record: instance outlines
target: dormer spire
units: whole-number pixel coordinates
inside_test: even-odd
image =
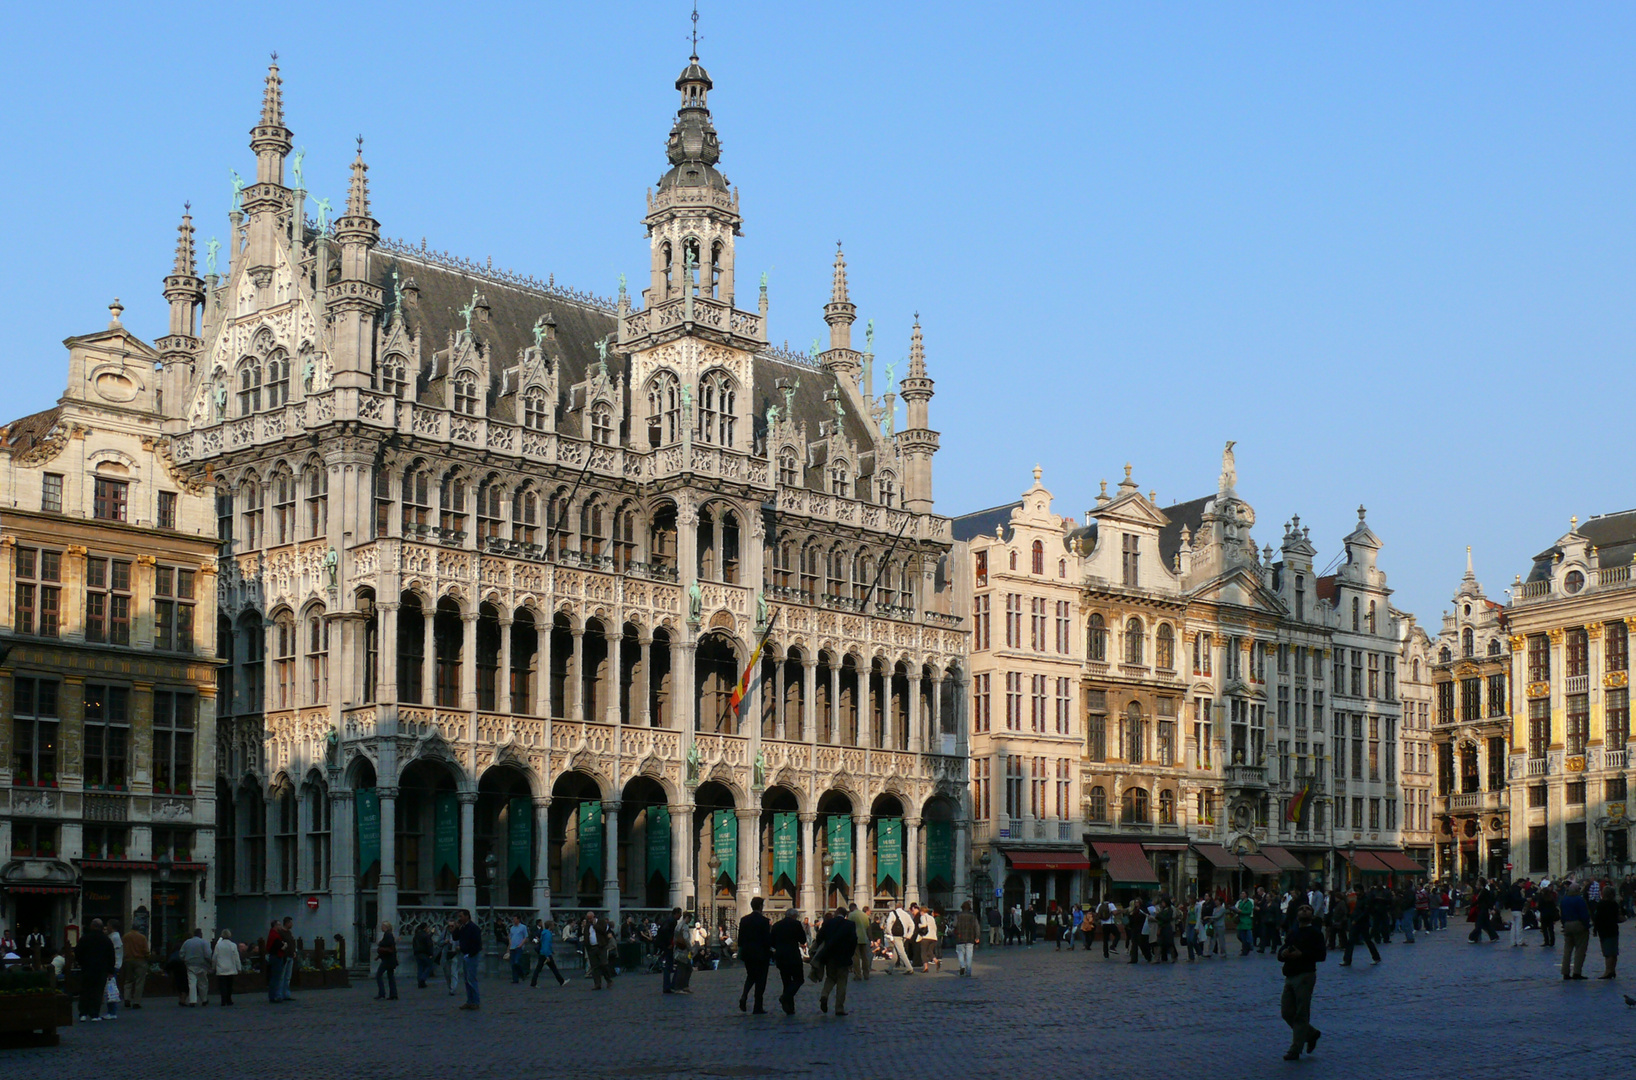
[[[824,307],[824,318],[830,329],[829,352],[843,354],[826,358],[827,365],[855,378],[857,365],[855,358],[851,353],[851,328],[856,316],[856,307],[849,301],[845,260],[840,241],[837,241],[837,249],[833,267],[832,300]]]
[[[173,268],[173,277],[196,277],[196,258],[194,240],[195,232],[190,213],[191,204],[187,202],[184,206],[184,214],[178,227],[178,235]]]
[[[355,159],[351,166],[351,177],[346,206],[346,217],[370,217],[368,181],[367,177],[368,167],[362,156],[363,138],[360,134],[357,138],[357,150]]]
[[[849,302],[845,255],[842,249],[842,242],[838,240],[836,254],[833,269],[832,292],[832,303],[843,304]]]
[[[908,377],[914,379],[926,379],[925,355],[922,332],[917,311],[912,332],[908,372]]]
[[[277,62],[277,53],[273,52],[265,82],[264,97],[260,122],[261,126],[283,126],[283,120],[281,87],[282,83]]]

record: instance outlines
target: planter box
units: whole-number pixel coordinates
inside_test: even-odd
[[[57,1028],[73,1026],[72,1000],[65,994],[55,991],[40,991],[21,994],[7,994],[0,997],[0,1035],[13,1036],[33,1036],[35,1041],[44,1045],[58,1045]]]

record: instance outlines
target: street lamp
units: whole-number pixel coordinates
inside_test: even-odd
[[[158,950],[161,956],[168,956],[168,940],[166,920],[166,913],[162,910],[165,905],[155,898],[154,908],[158,910]],[[159,856],[156,862],[159,879],[162,884],[169,884],[173,866],[173,858],[167,850]],[[161,891],[168,899],[169,891],[166,889]]]
[[[498,859],[491,850],[484,859],[488,881],[490,905],[490,931],[493,932],[496,925],[495,898]],[[486,949],[486,953],[490,951]]]
[[[710,873],[711,902],[710,907],[710,925],[707,931],[707,937],[713,934],[719,937],[720,927],[719,904],[718,906],[720,871],[722,861],[717,853],[713,850],[710,858],[707,863]]]
[[[823,873],[823,879],[820,900],[820,908],[827,908],[830,898],[830,893],[833,881],[835,860],[832,854],[827,851],[822,861]],[[813,913],[815,917],[819,913]]]

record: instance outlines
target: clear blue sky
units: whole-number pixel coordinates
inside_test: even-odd
[[[1039,461],[1062,510],[1078,514],[1126,461],[1164,503],[1212,491],[1224,439],[1238,440],[1240,490],[1258,509],[1257,542],[1277,542],[1284,519],[1299,511],[1326,563],[1366,503],[1399,604],[1435,627],[1474,544],[1479,575],[1494,595],[1579,516],[1636,505],[1630,477],[1636,17],[1632,5],[1331,5],[706,3],[700,24],[727,174],[742,190],[741,268],[771,269],[772,337],[802,348],[820,333],[834,240],[844,238],[860,317],[876,319],[883,362],[906,353],[912,313],[921,311],[936,399],[938,509],[953,514],[1013,499]],[[253,170],[247,143],[269,50],[281,53],[288,116],[312,188],[340,204],[354,134],[363,133],[383,232],[604,294],[644,269],[643,190],[658,178],[689,26],[683,2],[519,6],[389,4],[21,6],[8,16],[12,49],[0,71],[0,203],[10,211],[0,242],[0,361],[7,418],[48,406],[62,390],[64,337],[101,327],[112,296],[125,300],[127,325],[150,340],[166,326],[161,288],[183,199],[192,199],[203,239],[225,233],[230,169]]]

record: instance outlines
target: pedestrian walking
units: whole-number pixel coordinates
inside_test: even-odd
[[[478,1010],[480,1006],[480,996],[478,984],[478,968],[482,947],[482,935],[476,924],[472,921],[468,910],[460,909],[456,914],[457,926],[455,937],[460,956],[461,965],[467,1000],[458,1007],[462,1010]]]
[[[1604,979],[1616,978],[1616,968],[1619,940],[1619,925],[1625,917],[1610,879],[1602,883],[1598,899],[1591,907],[1591,930],[1598,939],[1604,963],[1604,972],[1597,978]]]
[[[745,1012],[750,994],[754,993],[754,1014],[764,1014],[763,999],[767,981],[769,964],[772,958],[771,923],[763,913],[764,897],[756,896],[751,899],[751,913],[739,922],[738,953],[745,967],[746,977],[738,1004],[741,1012]]]
[[[444,975],[449,996],[455,995],[463,982],[463,960],[458,941],[458,919],[451,919],[445,925],[440,945],[443,959]]]
[[[682,919],[682,909],[678,907],[672,909],[671,913],[660,921],[655,936],[655,946],[661,958],[662,984],[662,993],[668,994],[674,992],[674,979],[676,968],[675,938]]]
[[[234,1005],[233,994],[235,978],[242,972],[242,958],[238,945],[232,938],[231,929],[223,928],[213,951],[213,963],[218,985],[220,1005],[224,1007]]]
[[[528,959],[526,946],[529,938],[528,928],[520,916],[514,914],[507,929],[508,957],[510,965],[512,986],[520,983],[528,976]]]
[[[297,958],[292,917],[286,915],[279,926],[279,932],[283,945],[285,960],[280,974],[279,985],[279,1001],[290,1001],[290,990]]]
[[[833,990],[835,999],[835,1016],[847,1016],[846,1003],[847,984],[852,957],[856,947],[856,928],[848,918],[845,907],[837,907],[819,928],[814,949],[815,963],[822,967],[823,977],[819,1000],[820,1012],[828,1012],[828,1000]]]
[[[934,964],[940,972],[941,964],[941,942],[940,929],[935,916],[929,907],[919,908],[917,919],[917,935],[922,973],[928,973]]]
[[[917,921],[911,912],[900,906],[892,909],[887,918],[885,929],[894,958],[892,971],[896,971],[901,967],[905,974],[914,974],[914,965],[907,952],[906,941],[912,939],[918,927]]]
[[[113,983],[113,995],[107,1000],[106,1010],[110,1019],[116,1019],[122,1002],[122,995],[120,991],[119,976],[123,966],[124,956],[123,940],[118,930],[117,922],[110,920],[106,925],[107,937],[114,951],[114,964],[109,976]]]
[[[119,975],[125,1004],[129,1009],[141,1009],[150,956],[150,946],[146,935],[134,928],[123,935],[123,949],[124,961]]]
[[[555,925],[554,920],[543,920],[536,932],[536,946],[537,956],[530,985],[537,988],[541,968],[548,968],[556,978],[560,987],[567,983],[554,961],[554,935]]]
[[[1522,940],[1523,922],[1523,913],[1525,902],[1521,883],[1513,881],[1505,892],[1505,907],[1509,930],[1511,947],[1525,947],[1527,943]]]
[[[1284,987],[1281,1000],[1281,1016],[1292,1029],[1292,1044],[1284,1056],[1285,1060],[1299,1060],[1303,1047],[1307,1053],[1312,1053],[1322,1034],[1310,1021],[1311,1007],[1316,979],[1316,965],[1324,960],[1327,954],[1322,932],[1315,924],[1311,905],[1301,904],[1297,912],[1297,926],[1277,955],[1283,963]]]
[[[193,935],[183,943],[180,949],[180,958],[186,974],[188,992],[185,1004],[190,1007],[208,1005],[208,977],[213,960],[210,945],[204,938],[202,928],[195,928]]]
[[[79,1019],[86,1022],[100,1020],[105,1002],[107,981],[115,972],[115,953],[101,919],[93,919],[88,930],[75,947],[75,961],[80,970],[81,984]]]
[[[967,900],[962,903],[961,911],[956,917],[953,930],[960,976],[969,977],[972,973],[972,963],[974,950],[981,933],[981,929],[973,912],[971,901]]]
[[[412,936],[411,948],[416,967],[417,986],[422,989],[426,988],[433,973],[436,946],[430,926],[425,923],[419,923]]]
[[[378,992],[375,1000],[398,1000],[398,993],[395,978],[395,973],[398,961],[396,940],[391,922],[383,920],[379,939],[376,944],[377,967],[376,980]]]
[[[1560,905],[1562,920],[1563,954],[1560,970],[1563,980],[1584,980],[1583,969],[1588,947],[1591,917],[1588,905],[1577,882],[1570,882],[1566,887]]]
[[[275,918],[271,923],[263,943],[263,955],[266,969],[267,991],[269,1003],[276,1003],[280,1001],[283,966],[286,962],[286,948],[279,921]]]
[[[1492,912],[1494,905],[1494,897],[1486,879],[1479,879],[1477,892],[1467,918],[1475,924],[1468,938],[1470,943],[1478,943],[1482,934],[1486,931],[1491,942],[1498,940],[1498,935],[1492,925]]]
[[[988,929],[988,942],[991,946],[1001,944],[1002,936],[1002,919],[1000,907],[996,905],[987,907],[986,918]]]
[[[858,943],[854,953],[853,980],[866,981],[870,978],[872,964],[871,951],[871,921],[867,913],[861,910],[855,902],[849,905],[849,917],[855,925],[858,936]]]
[[[774,959],[778,968],[782,984],[779,1000],[786,1014],[792,1016],[795,1012],[795,997],[804,982],[801,950],[807,945],[808,937],[799,915],[795,908],[789,908],[781,920],[772,927],[769,936]]]
[[[1543,947],[1554,948],[1556,943],[1556,925],[1559,920],[1558,894],[1551,884],[1547,883],[1535,894]]]
[[[1255,904],[1246,891],[1241,891],[1240,898],[1236,906],[1238,921],[1238,937],[1241,947],[1240,956],[1248,956],[1253,947],[1253,936],[1255,924]]]
[[[609,959],[609,952],[612,941],[612,928],[607,920],[592,913],[587,915],[581,933],[581,938],[586,948],[587,964],[593,984],[593,990],[612,989],[614,976]]]
[[[1381,957],[1374,940],[1373,925],[1365,897],[1354,897],[1355,905],[1350,912],[1343,958],[1341,966],[1351,966],[1354,946],[1360,941],[1367,947],[1373,964],[1380,964]]]
[[[1117,920],[1118,909],[1111,900],[1105,898],[1099,905],[1097,909],[1097,919],[1100,925],[1102,934],[1103,956],[1105,960],[1109,959],[1111,946],[1114,942],[1118,931]]]

